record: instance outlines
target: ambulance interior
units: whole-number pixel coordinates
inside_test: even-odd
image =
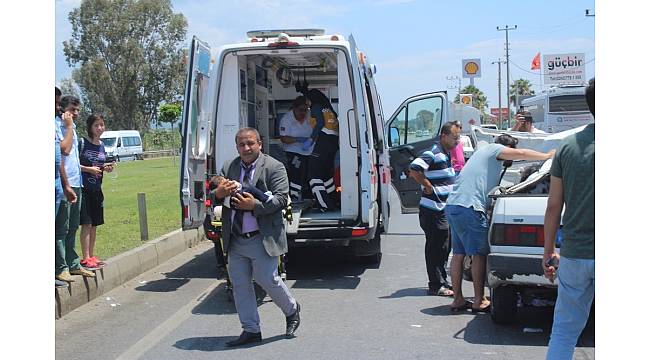
[[[332,48],[304,48],[300,49],[252,50],[233,51],[224,55],[217,111],[217,121],[233,122],[238,120],[238,124],[220,127],[226,131],[215,133],[215,145],[218,149],[216,163],[220,167],[223,162],[237,155],[233,142],[234,130],[243,127],[253,127],[259,131],[262,139],[262,152],[269,154],[286,165],[286,158],[280,138],[279,127],[282,116],[291,110],[293,100],[302,94],[299,90],[310,89],[318,89],[327,96],[338,115],[339,125],[339,143],[340,155],[339,168],[341,181],[336,181],[337,191],[341,193],[340,208],[325,212],[314,211],[310,206],[310,200],[296,205],[302,210],[301,221],[315,221],[347,218],[354,219],[358,213],[358,169],[356,149],[357,128],[353,111],[353,102],[347,56],[343,50]],[[239,90],[235,95],[231,89],[235,88]],[[301,186],[309,187],[308,181]],[[235,81],[239,86],[233,87]]]

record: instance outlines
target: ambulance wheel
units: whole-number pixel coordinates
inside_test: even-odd
[[[364,264],[370,264],[375,265],[380,263],[382,258],[381,245],[381,239],[380,232],[378,228],[376,228],[375,236],[371,240],[367,242],[363,241],[359,241],[356,245],[356,253],[362,255],[357,255],[357,262]]]
[[[228,303],[229,302],[233,302],[234,300],[232,288],[227,286],[226,289],[226,294]]]

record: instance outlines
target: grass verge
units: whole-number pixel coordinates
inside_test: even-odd
[[[97,237],[95,249],[95,255],[103,260],[144,244],[140,239],[137,193],[145,193],[146,199],[149,241],[180,228],[179,183],[179,158],[166,157],[140,161],[118,162],[113,173],[105,173],[102,187],[104,195],[104,217],[105,223],[97,228]],[[81,247],[77,246],[78,254],[82,256]]]

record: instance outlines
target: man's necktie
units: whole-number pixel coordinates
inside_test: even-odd
[[[245,210],[235,209],[235,214],[232,229],[234,233],[239,235],[243,234],[243,219]],[[242,169],[244,170],[244,174],[242,183],[242,187],[250,185],[250,176],[254,165],[246,166],[242,164]]]

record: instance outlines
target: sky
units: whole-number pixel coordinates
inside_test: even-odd
[[[505,59],[505,31],[497,31],[496,27],[517,26],[517,30],[509,31],[511,80],[522,78],[530,80],[535,91],[541,90],[539,72],[530,70],[532,58],[537,54],[585,53],[585,73],[587,80],[595,74],[595,17],[585,17],[585,10],[595,11],[594,0],[551,0],[540,2],[500,0],[485,1],[371,0],[348,1],[332,0],[245,0],[229,1],[207,0],[173,0],[172,4],[175,12],[184,14],[188,21],[187,47],[192,36],[196,36],[214,48],[229,43],[244,41],[248,30],[287,28],[318,28],[347,37],[352,34],[360,48],[377,67],[376,83],[387,119],[402,101],[410,96],[426,92],[445,90],[456,96],[458,80],[448,81],[448,77],[461,77],[462,59],[481,58],[481,77],[474,80],[474,84],[487,96],[489,107],[498,107],[498,65],[491,62]],[[57,84],[63,79],[71,77],[71,70],[65,61],[62,42],[70,38],[71,26],[67,18],[68,13],[80,4],[80,0],[56,0],[55,5],[55,76]],[[502,64],[502,106],[506,101],[506,66]],[[461,80],[461,88],[469,84],[469,79],[465,78]]]

